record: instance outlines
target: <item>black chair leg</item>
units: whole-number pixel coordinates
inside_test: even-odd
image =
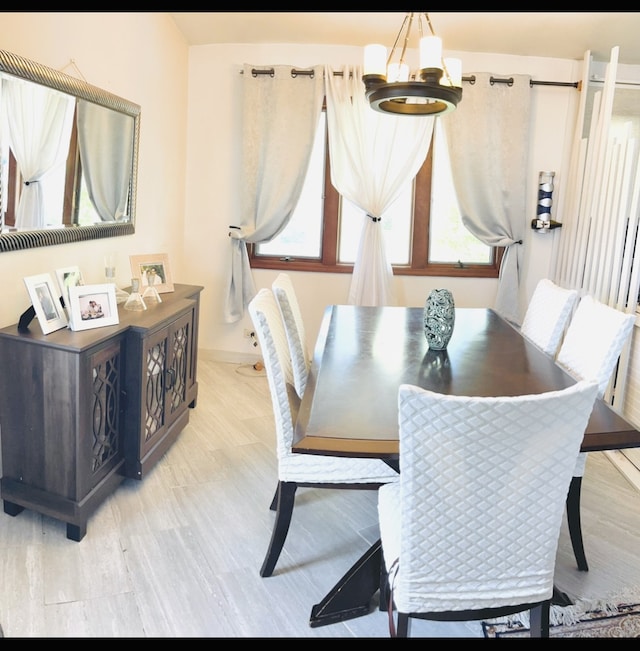
[[[275,511],[277,510],[278,499],[280,486],[280,482],[278,482],[274,495],[270,504],[270,510]]]
[[[573,476],[566,501],[567,520],[570,537],[574,553],[577,563],[578,569],[582,571],[588,571],[588,566],[584,549],[581,527],[580,506],[581,487],[582,477]]]
[[[390,595],[388,580],[388,575],[385,564],[384,558],[381,563],[380,576],[379,601],[379,611],[388,611]]]
[[[548,600],[530,609],[530,637],[535,638],[549,638],[550,616],[550,609],[551,601]]]
[[[261,577],[267,577],[271,576],[281,552],[286,538],[291,520],[297,486],[296,482],[279,482],[277,492],[277,512],[270,542],[260,573]]]
[[[396,637],[403,638],[407,638],[410,634],[410,616],[406,613],[398,613],[397,620],[397,626]]]

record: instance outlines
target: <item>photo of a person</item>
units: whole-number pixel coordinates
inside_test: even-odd
[[[66,272],[63,274],[64,278],[64,285],[68,295],[68,287],[74,286],[81,285],[82,281],[80,273],[75,271],[71,272]]]
[[[69,327],[75,331],[80,331],[118,324],[119,316],[115,293],[115,283],[104,283],[102,284],[87,284],[79,286],[70,287],[70,310]]]
[[[70,292],[70,288],[84,284],[80,269],[76,266],[72,267],[69,267],[57,269],[56,272],[58,283],[62,293],[63,307],[68,309],[69,305]]]
[[[89,320],[102,318],[108,316],[103,309],[102,302],[99,302],[98,297],[94,296],[90,296],[85,298],[82,302],[83,306],[81,309],[81,320]],[[104,303],[108,305],[108,301]]]
[[[144,287],[166,283],[164,268],[163,264],[158,263],[156,264],[146,264],[140,266],[140,272],[141,282]]]
[[[36,287],[36,292],[47,321],[50,321],[59,318],[59,315],[55,307],[54,301],[47,284],[44,283]]]

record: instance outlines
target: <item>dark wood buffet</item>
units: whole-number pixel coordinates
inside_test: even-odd
[[[44,335],[35,320],[27,332],[18,331],[17,324],[0,330],[0,442],[2,450],[2,475],[0,487],[5,513],[16,516],[26,508],[66,522],[68,539],[80,541],[86,533],[88,518],[125,478],[143,479],[173,443],[189,421],[189,408],[195,407],[197,398],[197,354],[200,286],[175,284],[173,292],[161,294],[162,302],[149,304],[147,310],[139,312],[125,310],[119,305],[119,324],[80,331],[64,329]]]

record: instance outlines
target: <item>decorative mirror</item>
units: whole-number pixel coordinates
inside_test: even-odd
[[[131,234],[135,233],[135,217],[140,115],[140,106],[80,80],[0,49],[0,252],[10,251]]]

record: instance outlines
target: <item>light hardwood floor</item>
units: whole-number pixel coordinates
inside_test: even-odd
[[[288,539],[273,577],[262,579],[258,573],[269,541],[274,515],[268,508],[276,483],[272,410],[266,377],[254,372],[252,366],[210,361],[201,356],[198,369],[199,397],[186,430],[144,481],[126,480],[89,520],[87,534],[80,543],[67,540],[63,523],[27,510],[15,517],[0,513],[0,621],[6,637],[388,637],[387,616],[375,608],[365,617],[319,628],[308,627],[310,610],[377,537],[376,494],[372,492],[299,489]],[[557,585],[574,597],[598,598],[640,585],[640,495],[603,453],[590,454],[583,484],[583,527],[590,572],[578,572],[564,526],[557,556]],[[453,637],[482,637],[480,624],[414,622],[412,636]]]

